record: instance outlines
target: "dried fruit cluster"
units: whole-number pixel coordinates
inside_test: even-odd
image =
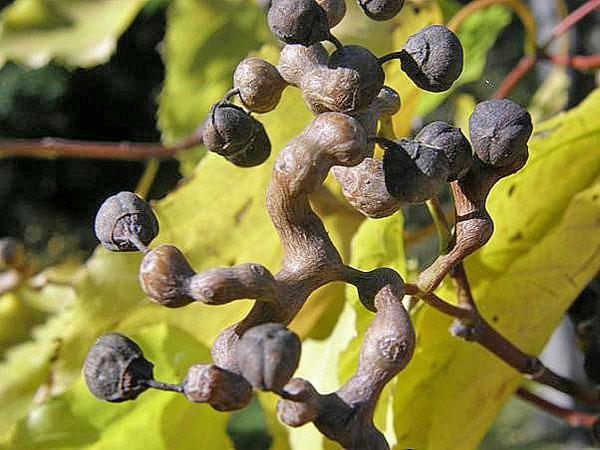
[[[124,191],[106,200],[96,216],[96,234],[108,251],[144,251],[138,279],[149,298],[166,307],[181,307],[197,301],[214,306],[245,298],[257,301],[245,319],[221,332],[211,348],[213,364],[194,365],[180,385],[170,385],[153,380],[152,367],[138,346],[126,337],[115,333],[103,336],[91,349],[83,369],[87,383],[94,395],[108,401],[132,400],[149,387],[179,392],[192,402],[204,402],[223,412],[245,407],[254,390],[272,391],[282,397],[277,409],[281,421],[295,427],[311,422],[326,436],[348,449],[389,449],[382,433],[373,426],[372,414],[383,387],[408,364],[415,346],[415,335],[402,301],[406,287],[400,275],[390,268],[379,268],[367,273],[345,265],[316,213],[311,209],[309,198],[322,184],[331,169],[350,204],[370,218],[392,215],[406,202],[422,202],[436,195],[449,181],[456,197],[458,219],[452,247],[418,278],[420,292],[429,294],[462,259],[489,239],[493,225],[485,209],[485,199],[493,183],[520,168],[527,158],[527,141],[532,131],[528,112],[510,101],[490,101],[479,104],[470,119],[471,145],[459,129],[437,121],[423,128],[413,139],[391,140],[377,135],[378,121],[399,112],[400,98],[394,90],[386,86],[382,64],[397,58],[403,71],[421,88],[436,92],[448,89],[462,72],[462,45],[451,31],[440,25],[429,26],[410,37],[403,50],[378,58],[363,46],[343,46],[329,30],[344,17],[345,0],[276,0],[270,3],[267,20],[274,35],[284,43],[277,68],[260,58],[244,59],[235,70],[232,90],[213,106],[195,135],[205,146],[238,166],[254,166],[268,159],[271,148],[265,129],[251,114],[269,112],[277,106],[283,90],[292,85],[301,90],[306,105],[316,116],[306,129],[282,149],[276,160],[265,203],[284,250],[282,269],[274,275],[263,265],[249,263],[196,273],[176,247],[169,245],[147,248],[158,232],[158,223],[150,207],[134,194]],[[314,290],[335,280],[354,284],[364,307],[376,313],[362,343],[358,367],[353,376],[336,392],[320,395],[307,379],[292,378],[300,358],[301,346],[298,337],[286,328]],[[359,1],[367,16],[376,20],[389,20],[401,10],[404,1],[382,0]],[[375,143],[385,151],[383,161],[372,158]],[[328,39],[337,47],[331,55],[320,42]],[[230,102],[237,95],[242,107]]]

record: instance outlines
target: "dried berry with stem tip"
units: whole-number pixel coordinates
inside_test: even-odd
[[[267,159],[271,151],[270,141],[262,124],[241,108],[226,101],[220,101],[212,107],[202,127],[202,140],[207,149],[224,157],[235,165],[242,167],[252,167],[260,164]]]
[[[460,75],[463,67],[463,50],[460,41],[452,31],[441,25],[430,25],[417,32],[409,37],[402,51],[389,54],[379,59],[381,63],[396,59],[400,60],[402,70],[407,74],[416,85],[422,89],[433,92],[440,92],[448,90]]]
[[[377,143],[384,148],[383,167],[386,185],[390,194],[401,201],[411,203],[420,203],[438,194],[444,186],[449,175],[450,170],[448,160],[441,149],[414,141],[406,140],[393,141],[382,138],[375,138]]]
[[[342,45],[337,40],[331,33],[329,22],[326,11],[314,0],[273,0],[269,9],[267,17],[268,25],[274,36],[283,42],[289,44],[299,44],[307,46],[323,41],[328,40],[332,42],[338,47]]]
[[[140,251],[146,251],[149,244],[156,236],[159,230],[158,222],[152,210],[144,200],[132,192],[123,191],[106,199],[100,207],[96,215],[94,229],[98,239],[106,249],[117,252]]]
[[[100,399],[112,402],[119,402],[136,399],[142,392],[150,388],[180,392],[180,387],[158,382],[153,379],[153,364],[146,360],[140,347],[126,336],[116,333],[101,336],[87,354],[83,369],[85,381],[90,391]]]
[[[365,14],[371,19],[379,21],[384,21],[392,19],[400,12],[404,4],[404,0],[358,0],[358,2]]]

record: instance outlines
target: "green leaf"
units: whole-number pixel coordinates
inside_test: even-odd
[[[479,308],[491,324],[523,350],[535,354],[539,352],[571,302],[595,274],[600,262],[600,253],[597,224],[600,216],[600,161],[596,156],[600,147],[600,125],[594,115],[600,105],[600,91],[595,91],[581,106],[538,126],[530,143],[530,159],[522,171],[500,182],[492,191],[488,204],[496,229],[492,240],[482,250],[467,259],[466,267]],[[394,407],[396,428],[400,448],[409,447],[424,449],[473,449],[488,429],[503,404],[523,378],[515,371],[479,346],[452,339],[447,332],[451,320],[428,308],[422,308],[413,317],[419,340],[414,357],[406,370],[399,375]],[[453,299],[451,290],[446,285],[440,292],[441,297]]]
[[[473,14],[463,22],[457,33],[464,50],[464,60],[463,72],[450,89],[442,93],[423,93],[418,106],[418,114],[423,116],[433,111],[460,86],[477,81],[484,83],[482,77],[486,62],[487,55],[501,32],[510,22],[512,16],[510,10],[502,6],[496,5],[477,12]]]
[[[127,29],[147,0],[18,0],[2,11],[0,22],[0,66],[10,60],[32,67],[41,67],[52,61],[69,67],[73,66],[90,67],[107,61],[116,47],[117,39]]]

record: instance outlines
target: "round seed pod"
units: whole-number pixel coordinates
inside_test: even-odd
[[[394,18],[400,11],[404,4],[404,0],[359,0],[358,2],[366,15],[370,18],[377,21],[384,21]]]
[[[390,194],[399,200],[410,203],[421,203],[437,194],[443,187],[448,177],[449,171],[449,163],[442,150],[419,143],[407,140],[401,140],[396,142],[382,143],[385,152],[383,160],[383,166],[386,186]]]
[[[204,122],[202,135],[204,143],[209,150],[221,155],[238,166],[247,167],[258,165],[267,159],[271,150],[271,145],[263,125],[238,106],[228,103],[217,103],[212,107],[208,117]]]
[[[340,48],[332,54],[327,67],[322,67],[312,70],[303,77],[300,85],[306,104],[313,113],[318,114],[329,111],[341,112],[349,114],[366,109],[381,90],[385,77],[384,73],[378,60],[369,50],[360,46],[353,45]]]
[[[257,121],[253,139],[246,147],[235,153],[225,156],[226,159],[238,167],[253,167],[259,165],[269,158],[271,150],[271,144],[263,125]]]
[[[149,205],[137,195],[131,192],[123,191],[106,199],[99,209],[95,219],[95,234],[103,246],[110,251],[122,252],[143,250],[142,246],[147,246],[158,234],[159,228],[157,219]]]
[[[236,348],[236,359],[238,367],[243,377],[256,389],[266,391],[279,391],[290,379],[298,366],[301,352],[301,344],[297,335],[286,329],[283,325],[276,323],[267,323],[252,328],[244,333]]]
[[[513,101],[506,99],[502,100],[490,100],[478,103],[469,120],[470,136],[474,152],[481,161],[492,166],[505,166],[527,157],[528,151],[527,142],[532,132],[532,124],[530,115],[525,109]]]
[[[266,61],[259,58],[247,58],[240,62],[236,68],[233,77],[234,87],[239,89],[239,96],[243,104],[250,110],[259,113],[265,113],[274,109],[279,102],[283,91],[287,85],[275,67]]]
[[[274,36],[283,42],[289,44],[301,44],[307,46],[328,39],[330,35],[327,13],[315,0],[273,0],[267,16],[268,25]]]
[[[449,163],[449,175],[447,181],[454,181],[464,176],[471,166],[473,162],[473,153],[469,142],[458,127],[456,128],[445,122],[437,121],[426,125],[415,137],[415,141],[434,147],[440,148],[444,153]]]
[[[252,395],[252,388],[248,382],[241,376],[221,368],[214,365],[199,365],[191,366],[182,384],[183,392],[188,401],[199,403],[208,403],[215,409],[219,411],[231,411],[243,408],[250,402]]]
[[[138,345],[126,336],[116,333],[110,333],[99,338],[89,351],[84,364],[83,370],[85,381],[90,391],[99,399],[111,402],[120,402],[134,399],[148,388],[143,381],[153,380],[153,364],[145,359],[142,351]]]
[[[346,5],[345,0],[315,0],[319,5],[325,12],[328,20],[329,28],[332,28],[341,22],[346,12]]]
[[[140,284],[143,290],[151,299],[164,306],[175,308],[185,306],[195,300],[189,296],[187,288],[189,281],[196,274],[190,266],[182,253],[175,247],[171,245],[161,245],[156,248],[146,253],[140,265],[139,272],[139,278]]]
[[[400,57],[402,71],[406,73],[417,86],[427,91],[440,92],[447,90],[460,75],[463,67],[463,51],[462,46],[456,35],[446,27],[439,25],[432,25],[422,29],[409,37]]]
[[[25,247],[21,241],[13,237],[0,238],[0,270],[15,269],[23,268],[26,259],[25,254]]]
[[[246,146],[252,139],[256,125],[256,120],[240,107],[229,103],[216,103],[211,109],[203,125],[203,131],[202,133],[203,141],[208,150],[223,156],[226,156],[239,150]]]

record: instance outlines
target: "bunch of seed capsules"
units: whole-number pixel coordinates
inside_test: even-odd
[[[292,86],[301,90],[306,106],[316,116],[301,134],[288,143],[278,155],[266,196],[266,206],[284,250],[281,268],[275,275],[260,264],[250,263],[195,272],[182,252],[172,245],[150,246],[160,227],[151,207],[133,193],[122,192],[107,199],[97,212],[95,232],[103,246],[113,252],[142,251],[144,255],[139,272],[140,285],[150,299],[168,308],[184,307],[196,302],[217,306],[241,299],[255,299],[254,307],[244,319],[221,332],[211,347],[212,362],[194,365],[180,384],[169,384],[153,379],[153,364],[146,360],[140,347],[124,335],[114,333],[102,336],[90,350],[83,369],[88,388],[100,399],[115,402],[132,400],[149,388],[178,392],[192,402],[205,403],[220,411],[238,410],[249,404],[253,390],[270,391],[282,397],[276,409],[281,421],[294,428],[311,422],[326,436],[347,449],[389,449],[383,434],[374,426],[372,415],[383,387],[408,364],[415,348],[415,333],[403,304],[404,280],[394,269],[382,267],[366,273],[345,264],[308,200],[311,194],[318,190],[331,170],[349,203],[364,215],[374,218],[390,216],[406,203],[421,203],[438,194],[447,183],[466,200],[457,203],[457,214],[465,220],[456,223],[453,247],[420,276],[417,285],[424,291],[434,290],[451,268],[490,239],[492,223],[485,209],[485,198],[495,182],[523,167],[528,155],[527,142],[532,130],[529,113],[509,100],[488,101],[478,104],[470,119],[471,144],[458,128],[441,121],[428,124],[412,139],[391,140],[377,135],[379,120],[393,116],[400,110],[400,96],[385,84],[383,64],[395,60],[419,88],[437,93],[449,89],[462,71],[463,55],[461,44],[453,32],[440,25],[428,26],[411,36],[402,50],[378,57],[362,46],[341,44],[330,31],[345,16],[345,0],[276,0],[269,2],[267,20],[272,33],[283,43],[277,68],[260,58],[247,58],[238,65],[233,76],[233,89],[212,107],[194,136],[208,148],[238,166],[249,167],[263,163],[271,153],[270,141],[262,124],[252,115],[275,110],[285,88]],[[335,393],[319,393],[308,380],[293,377],[301,357],[300,338],[286,328],[313,291],[336,280],[354,284],[362,304],[375,315],[363,339],[356,372]],[[404,5],[402,0],[359,0],[360,6],[371,20],[392,19]],[[383,161],[372,157],[375,144],[384,150]],[[336,49],[330,54],[322,41],[332,42]]]

